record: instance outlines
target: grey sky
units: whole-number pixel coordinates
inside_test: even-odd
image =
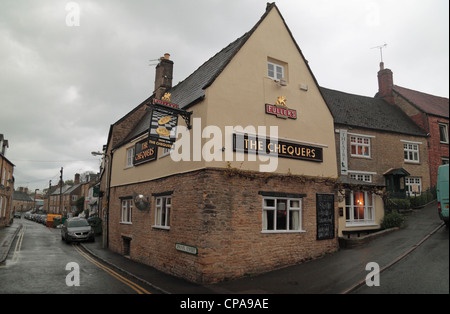
[[[154,63],[148,60],[156,59],[169,52],[174,63],[174,85],[184,79],[204,62],[231,42],[251,29],[265,11],[267,0],[126,0],[71,1],[80,6],[79,26],[67,27],[66,16],[75,12],[65,7],[70,1],[54,0],[1,0],[0,5],[0,132],[10,141],[7,156],[15,165],[15,187],[28,186],[30,190],[47,188],[49,179],[56,185],[60,168],[64,166],[64,180],[73,179],[75,172],[98,171],[99,158],[91,156],[90,151],[99,151],[106,142],[109,126],[152,94],[154,82]],[[449,0],[278,0],[276,4],[321,86],[360,95],[373,96],[377,90],[377,73],[379,69],[380,51],[371,47],[387,44],[383,52],[384,65],[394,71],[394,84],[447,98],[449,91]]]

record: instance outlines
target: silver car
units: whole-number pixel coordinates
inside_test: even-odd
[[[67,243],[72,242],[91,241],[95,241],[95,236],[93,228],[89,225],[88,221],[84,218],[74,217],[76,218],[70,218],[65,221],[61,229],[61,238],[67,242]]]

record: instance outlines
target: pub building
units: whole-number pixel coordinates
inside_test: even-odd
[[[337,197],[336,193],[337,169],[333,117],[324,99],[315,77],[277,7],[274,3],[268,3],[264,14],[252,29],[213,56],[183,81],[172,87],[171,79],[174,64],[168,53],[161,58],[156,68],[154,91],[152,95],[111,126],[105,151],[105,164],[102,179],[103,213],[107,219],[107,247],[112,250],[167,273],[198,283],[211,283],[263,272],[317,258],[338,249],[337,226]]]

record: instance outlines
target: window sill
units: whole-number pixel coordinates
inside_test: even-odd
[[[379,226],[374,221],[362,222],[350,222],[346,221],[346,227],[355,227],[372,226]]]
[[[306,233],[306,230],[262,230],[261,233],[264,234],[283,234],[300,233]]]
[[[167,226],[163,226],[153,225],[152,228],[155,229],[168,230],[166,231],[170,230],[170,225],[168,228]]]
[[[121,221],[120,224],[128,225],[132,225],[132,222],[129,222]]]

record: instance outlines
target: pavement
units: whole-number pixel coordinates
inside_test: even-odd
[[[408,212],[404,227],[368,237],[357,245],[349,248],[341,248],[336,252],[315,260],[279,269],[266,273],[209,285],[199,285],[164,273],[152,267],[134,261],[110,250],[102,247],[101,235],[95,242],[81,244],[85,250],[104,262],[166,294],[341,294],[354,292],[357,288],[365,283],[365,278],[369,272],[365,266],[370,262],[378,263],[382,272],[400,260],[416,248],[435,232],[441,228],[445,228],[437,213],[436,202],[432,202],[423,208]],[[16,234],[20,231],[21,224],[16,222],[12,226],[0,228],[0,263],[5,259]]]

